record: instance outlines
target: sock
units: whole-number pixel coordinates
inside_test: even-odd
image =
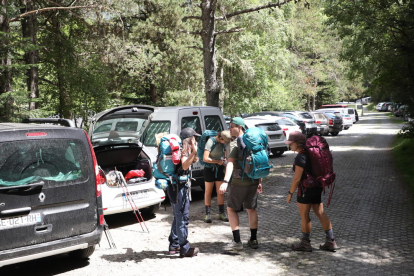
[[[240,234],[239,230],[234,230],[236,231],[232,231],[233,235],[233,238],[236,243],[238,243],[242,240],[240,238]]]
[[[224,205],[218,205],[219,209],[219,213],[222,214],[224,213]]]
[[[209,214],[210,212],[210,206],[205,206],[206,214]]]
[[[331,230],[326,230],[325,233],[326,233],[326,237],[333,240],[334,239],[333,230],[334,229],[329,229]]]
[[[251,233],[250,241],[258,240],[257,239],[257,230],[259,229],[250,229]]]
[[[303,233],[302,231],[302,239],[307,240],[309,241],[310,239],[310,233]]]

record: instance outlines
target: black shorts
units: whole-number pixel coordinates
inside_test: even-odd
[[[209,168],[205,167],[203,173],[204,177],[204,181],[207,182],[223,181],[224,180],[225,172],[225,166],[221,165],[222,166],[215,166],[211,168]],[[217,176],[216,178],[216,174],[217,172]]]
[[[305,193],[305,197],[301,196],[298,196],[297,198],[297,202],[303,204],[320,204],[322,201],[322,188],[312,188],[312,190],[311,192],[309,188]]]

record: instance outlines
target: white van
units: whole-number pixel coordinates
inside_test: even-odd
[[[357,121],[356,113],[354,108],[346,107],[344,108],[323,108],[315,110],[315,111],[324,112],[329,112],[333,113],[338,112],[342,114],[340,115],[350,115],[353,123],[356,123]]]

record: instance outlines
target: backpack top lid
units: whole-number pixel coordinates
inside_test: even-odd
[[[243,136],[243,141],[246,146],[248,150],[255,151],[259,151],[265,149],[268,143],[268,138],[264,130],[258,127],[255,127],[247,129]]]
[[[170,154],[171,152],[171,147],[169,141],[172,138],[176,140],[179,144],[181,147],[182,142],[179,136],[175,134],[167,134],[160,139],[159,148],[159,153],[162,155]]]

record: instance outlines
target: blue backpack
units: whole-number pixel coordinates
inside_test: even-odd
[[[173,164],[172,153],[170,143],[170,139],[173,138],[179,143],[181,152],[181,139],[177,135],[173,134],[169,134],[163,137],[162,137],[158,146],[158,153],[156,161],[153,165],[153,175],[156,179],[156,184],[157,188],[161,189],[165,189],[171,184],[177,184],[180,182],[187,181],[188,176],[180,176],[177,180],[177,175],[181,168],[177,168],[177,165]]]
[[[207,142],[210,138],[213,142],[213,144],[211,150],[211,151],[215,148],[216,144],[216,140],[214,137],[218,135],[218,132],[213,130],[205,130],[201,136],[199,141],[198,142],[197,155],[199,159],[200,164],[204,166],[204,167],[211,168],[215,166],[216,166],[216,164],[208,163],[204,162],[203,159],[205,148]]]
[[[238,160],[243,170],[243,174],[242,179],[246,175],[253,180],[263,178],[267,176],[270,172],[270,168],[274,165],[269,165],[269,161],[268,142],[268,138],[266,134],[262,129],[257,127],[253,127],[246,130],[246,131],[243,135],[243,141],[246,146],[243,151],[243,163]]]

